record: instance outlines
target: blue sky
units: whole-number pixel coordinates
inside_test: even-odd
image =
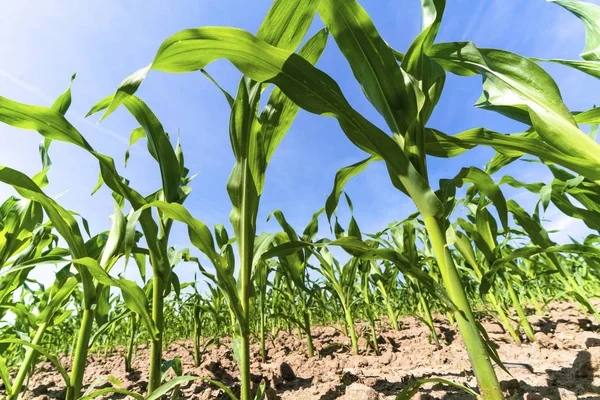
[[[256,32],[271,1],[210,0],[192,1],[112,1],[96,2],[24,0],[5,4],[0,20],[0,35],[4,38],[0,51],[0,95],[20,102],[48,106],[65,89],[73,72],[78,73],[73,88],[73,103],[67,117],[97,150],[115,158],[121,172],[137,190],[148,195],[161,184],[157,168],[141,141],[132,150],[129,166],[125,169],[122,163],[130,132],[137,126],[133,118],[121,109],[100,124],[82,118],[96,101],[113,92],[124,77],[150,62],[162,40],[183,29],[208,25],[227,25]],[[228,106],[218,90],[199,74],[171,75],[153,72],[138,92],[174,137],[179,130],[189,170],[200,175],[192,183],[193,192],[186,204],[194,216],[208,224],[227,223],[230,206],[225,185],[234,162],[228,138]],[[277,151],[269,168],[259,216],[259,230],[277,230],[275,223],[265,223],[266,216],[275,209],[282,209],[290,222],[301,230],[316,210],[323,206],[337,170],[365,157],[344,136],[334,120],[301,112]],[[561,8],[542,0],[449,0],[438,41],[475,41],[478,46],[500,48],[531,57],[578,59],[585,42],[582,22]],[[47,194],[59,195],[62,205],[87,217],[94,232],[108,229],[112,205],[108,189],[90,196],[98,176],[98,165],[90,156],[72,146],[55,142],[50,150],[53,162]],[[524,127],[501,116],[472,107],[481,92],[481,79],[448,76],[444,94],[428,125],[452,134],[481,125],[505,133],[520,132]],[[391,186],[383,165],[372,165],[346,187],[355,205],[355,216],[364,231],[375,231],[414,212],[415,206]],[[398,50],[404,51],[421,28],[420,1],[362,0],[383,38]],[[31,175],[39,171],[38,134],[0,125],[0,163]],[[379,126],[385,125],[363,95],[332,38],[318,66],[335,78],[352,105]],[[596,102],[600,82],[563,66],[543,65],[557,81],[567,105],[573,110],[590,109]],[[494,153],[482,147],[450,160],[430,158],[431,182],[435,185],[439,178],[451,178],[464,166],[484,166]],[[588,232],[580,221],[571,220],[551,208],[546,215],[546,228],[562,230],[552,236],[557,240],[567,240],[569,234],[580,238]],[[530,163],[519,162],[502,172],[526,181],[549,181],[549,172]],[[206,69],[233,94],[241,75],[227,62],[217,62]],[[531,212],[536,201],[532,195],[505,189]],[[173,243],[188,246],[184,229],[174,232]],[[193,267],[179,267],[183,280],[192,279]],[[0,186],[2,199],[13,192],[9,188]],[[323,26],[317,16],[311,32]],[[41,278],[49,276],[47,269],[35,272]]]

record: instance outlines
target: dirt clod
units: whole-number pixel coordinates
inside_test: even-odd
[[[370,387],[363,384],[357,383],[353,383],[346,388],[345,395],[341,397],[341,399],[348,400],[378,400],[379,398],[378,394],[375,390]]]
[[[288,381],[288,382],[292,381],[296,379],[296,376],[291,366],[286,362],[282,362],[279,367],[280,376],[284,381]]]

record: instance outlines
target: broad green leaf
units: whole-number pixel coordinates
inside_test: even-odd
[[[69,84],[67,88],[54,102],[51,107],[53,109],[59,112],[60,114],[65,115],[69,108],[71,104],[72,98],[71,91],[71,87],[77,75],[74,73],[71,78]]]
[[[408,130],[408,125],[417,113],[416,102],[416,95],[410,86],[405,83],[409,79],[397,64],[391,48],[379,35],[375,26],[366,11],[354,0],[322,0],[318,10],[320,15],[350,66],[356,79],[360,84],[366,97],[383,117],[394,134],[400,145],[403,146],[403,138]]]
[[[167,39],[160,48],[152,64],[146,68],[135,73],[123,82],[106,113],[110,113],[138,88],[147,74],[152,69],[168,72],[186,72],[197,71],[216,59],[227,58],[247,76],[257,81],[274,83],[294,102],[309,112],[335,117],[346,134],[359,148],[385,159],[392,175],[404,185],[407,191],[415,201],[420,211],[426,216],[438,215],[441,211],[441,204],[427,183],[412,165],[393,139],[380,130],[350,107],[336,83],[327,75],[315,68],[302,58],[285,50],[272,47],[244,31],[231,28],[209,27],[183,31]]]
[[[124,103],[125,106],[145,131],[148,142],[150,152],[158,163],[161,171],[162,185],[165,195],[166,202],[173,202],[178,200],[178,192],[181,182],[182,173],[179,163],[175,154],[175,150],[157,117],[143,101],[136,96],[130,96]],[[111,104],[114,96],[108,96],[93,106],[86,116],[86,117],[105,109]],[[134,139],[135,130],[132,134],[132,139]],[[140,136],[140,133],[136,133],[135,136]]]
[[[411,382],[397,395],[396,400],[408,400],[414,397],[419,391],[422,386],[428,383],[435,383],[447,385],[453,387],[462,391],[475,398],[480,398],[479,394],[471,389],[463,385],[446,379],[440,378],[424,378],[426,379],[421,379]]]
[[[269,162],[276,148],[287,132],[296,116],[299,107],[276,87],[271,94],[265,107],[260,115],[261,129],[260,134],[264,149],[264,156],[267,163]],[[325,48],[328,36],[327,31],[323,29],[313,36],[307,42],[300,50],[298,54],[313,65],[315,65]]]
[[[256,36],[260,39],[273,46],[287,50],[293,51],[299,46],[310,26],[321,0],[275,0],[259,29]]]
[[[54,316],[55,312],[61,308],[66,300],[70,297],[73,291],[79,284],[75,276],[68,279],[52,297],[50,301],[44,308],[37,318],[37,325],[49,324]]]
[[[414,88],[417,104],[418,113],[415,117],[416,121],[410,123],[405,142],[404,149],[409,158],[423,176],[427,176],[425,141],[423,129],[441,96],[444,87],[446,75],[444,69],[426,54],[431,47],[439,30],[445,6],[445,0],[422,0],[423,16],[423,30],[412,43],[401,63],[402,69],[408,73],[412,79],[409,81]]]
[[[492,49],[477,49],[473,43],[454,43],[435,44],[428,55],[442,65],[456,65],[483,76],[483,94],[477,104],[480,107],[496,111],[522,122],[531,123],[540,137],[554,148],[568,155],[585,159],[595,168],[599,170],[600,146],[579,129],[572,115],[563,102],[558,88],[550,75],[532,61],[513,53]]]
[[[221,389],[229,396],[230,400],[239,400],[228,387],[221,383],[212,379],[206,377],[192,376],[180,376],[175,378],[174,378],[163,384],[153,392],[150,396],[146,397],[146,400],[156,400],[160,399],[172,389],[176,386],[180,385],[184,383],[196,380],[200,380],[205,381],[214,385]]]
[[[52,363],[63,379],[66,386],[69,386],[70,380],[68,373],[60,363],[57,356],[50,353],[47,349],[42,346],[37,345],[32,343],[25,340],[17,339],[0,339],[0,343],[11,343],[31,348],[45,357]]]
[[[126,220],[121,211],[121,209],[115,201],[114,203],[112,221],[111,227],[106,244],[104,246],[101,258],[99,262],[102,267],[106,268],[110,259],[114,257],[123,245],[123,241],[125,236]]]
[[[559,59],[546,59],[532,58],[533,61],[538,62],[549,62],[564,65],[578,70],[592,76],[596,78],[600,78],[600,61],[579,61]]]
[[[36,130],[44,137],[77,145],[87,151],[99,161],[101,175],[101,181],[107,184],[117,195],[127,199],[134,209],[139,209],[146,203],[145,199],[137,192],[128,186],[124,179],[117,172],[113,159],[95,151],[77,130],[65,119],[63,115],[54,110],[43,107],[26,105],[0,97],[0,121],[12,126],[24,129]],[[153,265],[160,266],[166,266],[166,255],[157,240],[158,236],[158,228],[149,210],[140,216],[140,220],[153,260]],[[159,271],[164,274],[168,271]]]
[[[454,181],[457,187],[461,187],[466,183],[472,183],[481,194],[489,198],[493,203],[497,211],[503,226],[505,230],[508,230],[508,215],[506,201],[502,192],[498,185],[494,183],[491,177],[483,171],[475,167],[471,167],[469,168],[463,168],[454,179]]]
[[[331,217],[335,211],[339,202],[339,198],[343,190],[349,179],[359,174],[373,161],[378,161],[382,159],[376,156],[372,156],[368,158],[346,167],[342,168],[336,172],[333,188],[331,194],[327,197],[325,209],[328,220],[331,221]]]
[[[116,287],[120,289],[124,300],[128,308],[140,316],[142,322],[145,326],[150,336],[154,339],[158,336],[158,330],[149,312],[149,302],[143,290],[134,282],[121,277],[117,280],[106,273],[96,260],[87,257],[75,260],[73,262],[84,266],[95,279],[100,283],[104,285]]]
[[[592,3],[579,0],[548,0],[563,7],[579,18],[584,23],[586,31],[586,42],[585,47],[581,55],[584,60],[593,61],[600,61],[600,6]]]
[[[476,128],[451,136],[434,129],[426,129],[426,148],[429,155],[446,158],[456,156],[479,145],[490,146],[500,153],[510,157],[519,157],[525,154],[529,154],[539,157],[543,160],[558,164],[587,177],[591,180],[600,182],[600,170],[583,159],[566,155],[558,151],[538,138],[527,133],[518,135],[501,134],[482,128]]]

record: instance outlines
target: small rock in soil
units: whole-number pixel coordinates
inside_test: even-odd
[[[573,364],[573,371],[576,377],[593,378],[596,372],[600,371],[600,347],[593,347],[586,350],[580,351],[577,356]]]
[[[292,381],[296,379],[296,376],[292,368],[288,363],[284,362],[282,362],[279,367],[280,375],[283,379],[285,381]]]
[[[554,348],[554,349],[558,348],[555,342],[546,334],[542,332],[538,332],[534,334],[536,341],[541,348]]]
[[[363,384],[358,383],[354,383],[346,388],[345,395],[339,400],[378,400],[379,398],[378,393],[373,389]]]
[[[530,393],[525,396],[525,400],[544,400],[544,397],[539,394],[535,393]]]
[[[504,390],[508,391],[511,395],[513,394],[519,389],[520,385],[519,381],[516,379],[512,379],[510,380],[501,382],[501,388]]]
[[[586,348],[596,347],[600,347],[600,338],[596,337],[588,337],[585,342]]]

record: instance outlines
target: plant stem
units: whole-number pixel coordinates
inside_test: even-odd
[[[377,340],[377,336],[374,318],[371,314],[369,317],[369,322],[371,333],[371,338],[373,345],[373,349],[376,354],[379,355],[380,353]]]
[[[511,282],[507,279],[505,279],[506,284],[508,288],[508,292],[514,307],[515,307],[518,317],[519,315],[520,322],[528,338],[531,342],[535,342],[535,338],[533,330],[521,305],[517,295],[513,287]]]
[[[66,400],[75,400],[79,398],[81,394],[82,383],[87,360],[88,349],[94,318],[94,310],[92,309],[84,308],[79,332],[77,342],[70,380],[70,384],[67,389]]]
[[[265,340],[266,342],[265,321],[265,317],[264,310],[262,310],[260,317],[260,325],[259,330],[260,328],[260,351],[263,362],[266,362],[266,345]]]
[[[25,356],[22,362],[14,382],[12,386],[13,392],[9,399],[10,400],[16,400],[20,393],[25,379],[31,368],[36,355],[36,352],[32,347],[27,348]],[[39,326],[33,339],[31,344],[39,345],[42,339],[47,328],[47,324],[42,324],[44,325]]]
[[[488,293],[488,298],[494,307],[500,318],[504,327],[509,333],[513,338],[517,345],[521,345],[521,340],[519,336],[513,328],[509,320],[501,306],[496,299],[492,292]]]
[[[304,312],[304,322],[305,332],[307,337],[307,341],[308,353],[309,357],[313,357],[314,355],[314,348],[312,339],[311,328],[310,316],[308,312]]]
[[[441,349],[441,346],[439,340],[433,321],[431,314],[430,308],[422,292],[419,284],[417,283],[418,288],[420,293],[420,301],[428,324],[434,341],[437,349]]]
[[[250,332],[242,328],[240,331],[241,335],[240,358],[240,366],[239,364],[240,371],[241,393],[240,400],[251,400],[251,386],[250,363],[250,346],[249,342]]]
[[[126,363],[125,367],[127,373],[132,372],[132,367],[133,351],[135,342],[136,328],[136,316],[132,312],[131,318],[129,343],[128,344],[128,349],[126,357]]]
[[[349,334],[351,339],[352,349],[353,354],[356,355],[358,354],[358,343],[356,333],[352,316],[350,308],[344,305],[345,317],[346,323],[348,327]]]
[[[152,317],[158,331],[156,340],[151,340],[150,369],[148,390],[148,394],[150,394],[156,390],[161,384],[162,350],[162,346],[164,322],[163,309],[164,303],[164,299],[163,295],[165,287],[165,283],[161,275],[156,270],[153,279],[153,290],[152,313]]]
[[[536,310],[537,315],[541,317],[543,314],[543,312],[540,304],[537,297],[532,291],[531,289],[528,289],[528,293],[530,298],[531,299]]]
[[[391,328],[396,331],[400,329],[399,328],[396,316],[391,303],[387,297],[386,296],[385,303],[389,321],[390,321]]]
[[[445,287],[451,299],[458,309],[455,315],[460,333],[464,342],[476,377],[484,400],[503,400],[503,395],[499,383],[483,342],[469,303],[458,273],[447,245],[441,221],[435,217],[425,217],[424,222],[435,253]]]

